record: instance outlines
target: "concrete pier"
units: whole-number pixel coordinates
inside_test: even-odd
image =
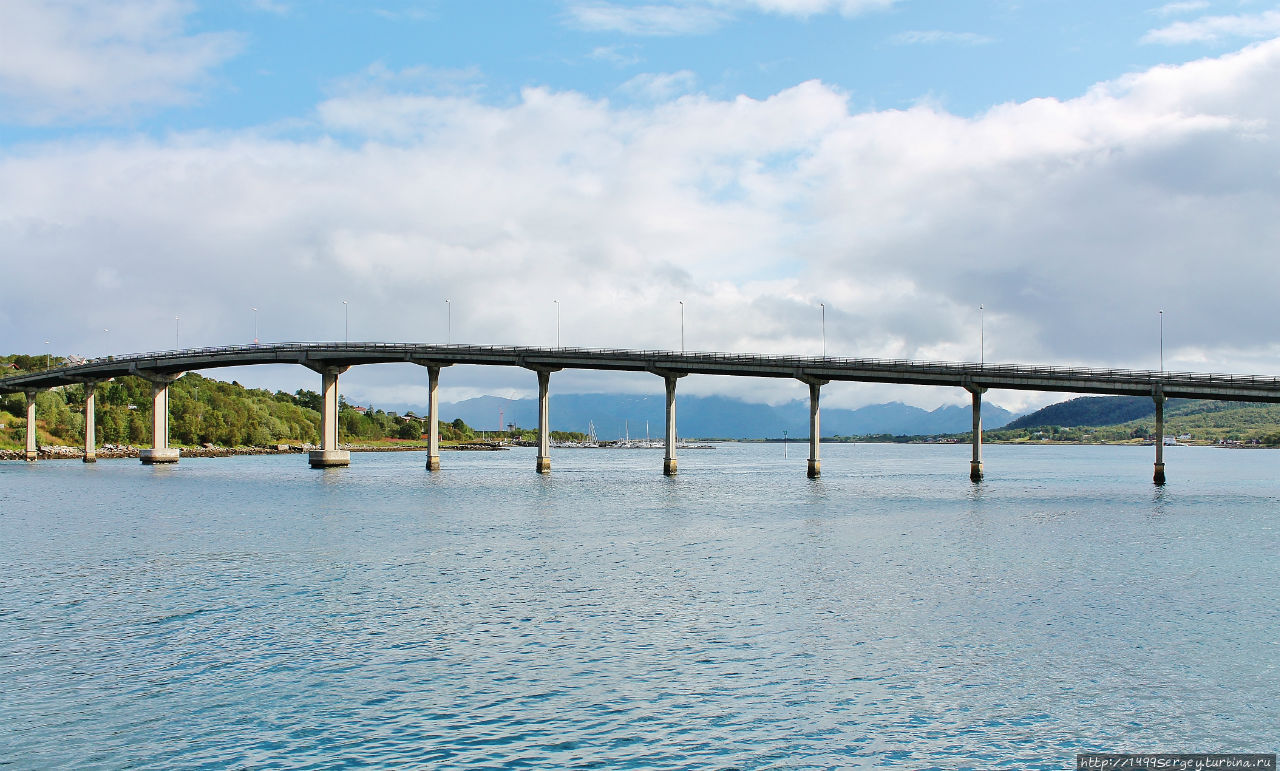
[[[550,447],[549,408],[549,381],[550,371],[545,369],[537,369],[539,392],[538,419],[538,452],[536,460],[536,472],[541,473],[549,473],[551,469],[551,461],[549,453]]]
[[[813,479],[818,478],[821,473],[820,450],[820,388],[826,381],[808,380],[810,395],[810,408],[809,422],[810,426],[809,455],[807,466],[807,477]]]
[[[86,464],[96,462],[96,411],[95,407],[96,401],[96,382],[84,382],[85,395],[84,416],[84,453],[82,459]]]
[[[309,452],[309,463],[312,468],[343,467],[350,465],[350,452],[338,448],[338,377],[347,367],[324,367],[319,370],[322,376],[321,445],[321,449]]]
[[[676,475],[678,469],[676,447],[677,442],[676,419],[676,392],[677,376],[668,374],[664,376],[666,395],[665,454],[664,453],[663,475],[672,476]]]
[[[425,467],[429,471],[438,471],[441,467],[439,453],[439,432],[438,395],[440,366],[428,366],[429,384],[428,425],[428,454]]]
[[[1155,459],[1153,481],[1155,485],[1164,485],[1166,481],[1165,465],[1163,456],[1164,438],[1164,404],[1165,400],[1162,387],[1158,385],[1153,388],[1153,399],[1155,407]]]
[[[26,400],[25,460],[31,462],[37,461],[38,456],[38,448],[36,424],[36,391],[25,391]]]
[[[178,463],[180,453],[178,449],[169,447],[169,412],[168,407],[169,385],[176,376],[153,379],[153,411],[152,448],[139,451],[140,460],[144,465]]]
[[[987,389],[970,386],[966,387],[972,395],[972,453],[970,473],[971,482],[980,482],[983,478],[984,474],[982,456],[982,428],[981,411],[982,393]]]

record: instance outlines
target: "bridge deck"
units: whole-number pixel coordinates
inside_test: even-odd
[[[1158,385],[1166,397],[1265,402],[1280,402],[1280,377],[996,364],[926,362],[895,360],[644,350],[518,347],[400,343],[281,343],[264,345],[188,349],[102,358],[43,371],[0,378],[0,393],[15,393],[135,374],[170,374],[227,367],[287,363],[318,369],[369,364],[405,362],[433,366],[464,364],[523,367],[533,369],[574,369],[783,378],[823,381],[869,382],[1114,395],[1151,395]]]

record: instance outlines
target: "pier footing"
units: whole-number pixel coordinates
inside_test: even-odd
[[[178,463],[180,456],[180,450],[176,448],[169,448],[157,448],[143,449],[139,451],[139,458],[142,463],[148,465]]]
[[[428,455],[426,462],[426,470],[431,471],[439,471],[441,468],[440,456],[436,455]]]
[[[1157,485],[1164,485],[1166,482],[1165,463],[1154,463],[1153,483]]]
[[[978,482],[982,481],[984,475],[983,468],[983,463],[980,461],[971,462],[970,475],[971,482]]]
[[[346,450],[316,450],[309,452],[309,463],[311,468],[345,467],[350,465],[350,452]]]
[[[666,476],[673,476],[677,475],[678,467],[677,458],[664,458],[663,473]]]
[[[821,462],[817,459],[809,458],[807,466],[807,477],[811,479],[819,478],[821,473]]]
[[[551,460],[549,456],[538,455],[536,461],[536,471],[539,473],[549,473],[551,470]]]

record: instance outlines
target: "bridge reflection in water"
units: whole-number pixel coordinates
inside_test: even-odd
[[[438,397],[440,369],[457,364],[522,367],[536,372],[539,388],[537,472],[550,472],[549,386],[551,373],[564,369],[649,372],[664,379],[666,390],[665,475],[676,474],[676,382],[690,374],[798,379],[810,387],[809,477],[820,475],[820,389],[832,381],[928,385],[963,388],[971,394],[973,409],[971,480],[983,479],[981,397],[988,388],[1110,395],[1148,395],[1155,403],[1156,430],[1154,482],[1165,483],[1163,448],[1165,398],[1183,398],[1280,403],[1280,378],[1261,376],[845,358],[637,350],[346,342],[342,343],[290,343],[177,350],[109,357],[43,371],[0,378],[0,392],[27,394],[26,459],[33,461],[37,458],[35,396],[42,390],[81,382],[86,389],[84,461],[96,460],[94,417],[96,383],[132,374],[153,384],[153,447],[141,452],[142,463],[177,463],[179,450],[169,447],[168,414],[168,385],[186,371],[250,365],[290,363],[310,368],[322,376],[321,447],[308,455],[312,467],[348,466],[351,455],[338,447],[338,377],[352,365],[405,362],[428,369],[429,397],[427,469],[439,470]]]

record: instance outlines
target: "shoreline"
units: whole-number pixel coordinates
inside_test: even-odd
[[[309,444],[295,445],[281,445],[265,447],[179,447],[181,458],[210,458],[262,455],[302,454],[319,448]],[[1126,442],[983,441],[987,445],[1018,446],[1105,446],[1112,447],[1154,446],[1150,443]],[[81,460],[84,454],[81,448],[58,445],[43,445],[38,448],[37,460]],[[342,444],[339,449],[354,452],[427,452],[426,443],[409,445],[366,445]],[[531,446],[525,443],[506,445],[490,442],[474,442],[439,446],[440,451],[475,452],[505,451],[514,446]],[[97,449],[96,458],[104,460],[114,459],[139,458],[139,450],[150,448],[133,446],[107,445]],[[1248,444],[1180,444],[1171,446],[1254,450],[1277,449],[1266,445]],[[823,444],[966,444],[957,442],[854,442],[823,440]],[[14,450],[0,449],[0,461],[25,461],[25,453],[22,449]],[[782,443],[774,440],[730,440],[716,439],[714,443]],[[713,449],[708,445],[698,446],[682,446],[682,450]],[[807,445],[807,438],[795,443]],[[604,449],[644,449],[640,448],[599,448]],[[559,448],[568,450],[581,448]]]
[[[258,447],[178,447],[181,458],[211,458],[260,455],[303,454],[319,448],[308,444],[296,445],[282,445]],[[82,448],[57,445],[43,445],[38,448],[37,460],[80,460],[85,456]],[[425,444],[397,446],[342,444],[339,449],[355,452],[426,452],[428,448]],[[150,448],[119,445],[107,445],[97,449],[96,458],[100,460],[138,458],[140,450]],[[490,443],[474,443],[476,444],[441,445],[440,451],[499,451],[507,448]],[[0,449],[0,461],[25,461],[25,451]]]

